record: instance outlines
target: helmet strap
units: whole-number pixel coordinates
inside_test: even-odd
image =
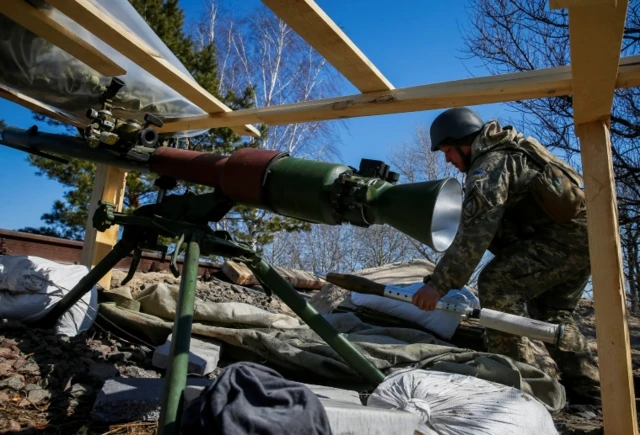
[[[471,154],[464,154],[460,145],[455,145],[455,147],[465,166],[465,172],[469,171],[469,170],[471,166]]]

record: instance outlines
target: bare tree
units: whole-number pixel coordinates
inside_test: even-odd
[[[353,228],[355,236],[359,243],[358,264],[359,268],[367,268],[378,267],[390,263],[409,260],[414,258],[415,253],[409,237],[387,225],[372,225],[371,227],[365,228]]]
[[[258,6],[248,15],[239,16],[233,12],[233,0],[208,0],[206,7],[207,12],[198,28],[198,35],[202,41],[215,40],[221,73],[220,92],[241,92],[248,84],[255,87],[255,101],[257,108],[312,100],[339,95],[344,79],[325,59],[270,10],[262,5]],[[286,151],[292,155],[313,158],[326,158],[338,155],[338,129],[345,127],[342,122],[315,122],[270,126],[261,146],[265,148]]]
[[[274,240],[265,249],[266,259],[279,266],[321,272],[342,272],[349,269],[354,259],[349,227],[345,226],[318,225],[313,225],[310,231],[292,233],[281,231],[274,235]]]
[[[468,28],[463,30],[466,54],[471,58],[480,60],[491,73],[507,73],[567,65],[570,61],[568,14],[566,10],[549,10],[547,0],[472,0],[473,16]],[[633,88],[616,90],[611,119],[612,154],[617,187],[621,240],[625,263],[625,270],[631,302],[639,300],[638,273],[640,266],[637,247],[638,241],[637,223],[640,203],[640,90]],[[579,144],[574,134],[572,100],[571,95],[541,99],[518,101],[508,103],[519,116],[512,123],[526,134],[535,136],[559,155],[566,158],[580,169]],[[634,0],[629,3],[622,49],[622,55],[632,55],[640,53],[640,1]],[[633,308],[636,312],[640,307],[636,302]]]
[[[402,143],[393,148],[389,156],[389,159],[395,171],[399,172],[401,176],[401,182],[413,183],[422,181],[443,179],[444,178],[456,178],[460,180],[462,178],[457,170],[451,165],[446,164],[443,154],[431,151],[431,144],[428,129],[425,125],[421,124],[415,126],[411,141]]]

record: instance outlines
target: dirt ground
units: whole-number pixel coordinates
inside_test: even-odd
[[[56,335],[50,330],[33,329],[12,321],[0,321],[0,434],[136,434],[155,434],[157,423],[139,422],[108,426],[100,426],[91,421],[90,412],[97,394],[106,379],[117,377],[143,377],[160,378],[164,373],[151,365],[152,349],[135,344],[102,330],[96,325],[88,332],[72,338]],[[272,312],[294,313],[275,297],[270,298],[260,291],[242,288],[213,278],[210,282],[198,282],[197,296],[203,299],[214,301],[234,301],[250,303]],[[593,435],[602,433],[602,416],[600,408],[586,406],[570,406],[563,412],[553,416],[560,434],[586,434]],[[592,349],[596,350],[594,312],[592,303],[584,300],[580,307],[582,332],[588,337]],[[177,280],[167,273],[139,273],[129,285],[134,294],[147,286],[160,281],[177,284]],[[631,316],[629,322],[634,374],[640,374],[640,319]],[[541,343],[534,343],[541,366],[552,375],[557,370]],[[112,283],[117,286],[125,276],[124,272],[114,271]],[[208,377],[213,377],[220,373],[219,369]],[[225,360],[218,365],[224,368]]]

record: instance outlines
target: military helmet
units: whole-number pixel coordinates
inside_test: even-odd
[[[476,112],[466,107],[459,107],[446,110],[436,117],[430,128],[431,150],[435,152],[446,139],[460,139],[480,131],[484,124],[482,120]]]

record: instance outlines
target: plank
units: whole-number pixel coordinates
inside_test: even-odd
[[[579,7],[588,6],[593,6],[598,5],[608,7],[617,7],[617,0],[549,0],[549,6],[551,10],[560,9]]]
[[[260,283],[258,281],[250,270],[245,264],[228,260],[223,262],[222,271],[233,283],[244,286],[258,285]]]
[[[191,76],[182,72],[162,56],[145,42],[129,31],[95,6],[88,0],[47,0],[47,2],[75,21],[81,24],[99,38],[136,64],[200,108],[209,113],[232,112],[229,108],[200,86],[196,82]],[[233,131],[241,135],[256,136],[260,135],[257,129],[251,125],[239,126],[233,126]]]
[[[576,125],[597,120],[604,120],[609,118],[613,101],[613,97],[617,79],[628,0],[618,0],[616,8],[592,6],[578,7],[569,9],[569,28],[571,52],[571,62],[573,66],[573,100],[574,120]]]
[[[106,232],[99,232],[93,228],[92,218],[94,213],[97,208],[99,200],[109,202],[115,205],[117,211],[121,211],[125,192],[126,180],[126,171],[116,167],[99,164],[96,171],[95,178],[87,220],[85,227],[85,236],[84,243],[81,255],[81,263],[90,268],[96,265],[100,260],[104,258],[117,242],[119,226],[115,225],[110,227]],[[112,274],[110,270],[98,283],[105,289],[110,289],[111,277]]]
[[[278,267],[275,268],[288,283],[294,288],[308,290],[320,290],[326,283],[324,280],[309,272],[301,270],[289,269]]]
[[[52,119],[71,125],[81,128],[84,128],[86,125],[76,121],[64,115],[51,107],[23,94],[6,88],[0,87],[0,97],[20,105],[35,112],[46,116]]]
[[[168,120],[159,131],[168,132],[206,128],[213,128],[250,123],[262,123],[274,125],[410,112],[538,98],[572,94],[572,74],[570,65],[553,68],[468,79],[396,89],[389,91],[377,92],[253,109],[240,110],[228,113]],[[632,56],[621,59],[616,87],[630,87],[640,85],[640,56]]]
[[[583,6],[569,8],[569,29],[573,75],[573,101],[574,123],[580,142],[587,210],[588,232],[595,312],[604,429],[605,433],[638,434],[638,430],[626,307],[625,282],[618,224],[616,190],[613,169],[610,136],[608,128],[615,89],[619,73],[619,64],[628,0],[617,0],[616,7]]]
[[[51,18],[48,13],[30,5],[23,0],[1,0],[0,5],[0,13],[4,15],[24,28],[48,41],[84,63],[102,75],[108,77],[124,75],[126,71],[107,56],[69,29],[63,26]]]
[[[331,64],[359,90],[363,93],[395,89],[392,85],[375,66],[322,9],[312,0],[261,0],[268,7]]]
[[[638,429],[634,391],[625,295],[625,283],[618,225],[617,205],[609,131],[604,121],[595,121],[587,124],[581,124],[576,128],[580,141],[586,199],[589,244],[592,275],[599,367],[600,371],[604,429],[606,434],[638,434]]]
[[[312,273],[304,271],[276,267],[277,272],[292,286],[299,289],[317,290],[321,289],[326,282]],[[230,281],[236,284],[245,286],[258,285],[260,284],[249,268],[245,264],[236,262],[227,259],[222,266],[222,271]]]

